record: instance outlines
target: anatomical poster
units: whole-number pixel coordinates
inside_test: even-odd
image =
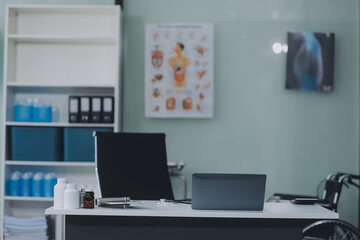
[[[145,59],[145,116],[157,118],[213,118],[213,91],[214,87],[213,72],[213,24],[209,23],[147,23],[146,28]]]
[[[309,90],[323,91],[328,92],[333,91],[334,85],[334,56],[335,34],[331,33],[298,32],[288,32],[288,42],[287,63],[286,86],[287,89]]]

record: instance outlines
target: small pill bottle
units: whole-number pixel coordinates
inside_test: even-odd
[[[85,193],[83,193],[83,208],[94,208],[95,204],[95,202],[94,193],[92,188],[86,188],[85,191]]]

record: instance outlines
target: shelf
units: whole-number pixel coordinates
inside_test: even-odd
[[[5,163],[5,165],[22,166],[45,166],[64,167],[94,167],[96,166],[95,162],[75,162],[55,161],[24,161],[10,160],[6,160]]]
[[[5,84],[9,87],[35,87],[54,88],[115,88],[115,84],[86,84],[86,83],[82,85],[80,84],[73,84],[53,83],[45,83],[27,82],[8,82]]]
[[[18,43],[78,43],[99,44],[116,44],[116,38],[110,37],[102,37],[70,36],[58,36],[30,35],[25,35],[12,34],[8,35],[8,40],[12,40]]]
[[[114,124],[112,123],[77,123],[57,122],[21,122],[7,121],[6,124],[6,126],[18,126],[37,127],[93,127],[97,128],[98,127],[105,127],[114,128]]]
[[[4,164],[9,165],[30,166],[70,166],[70,167],[74,166],[85,167],[92,167],[96,166],[95,162],[75,162],[55,161],[26,161],[10,160],[6,160]],[[184,165],[185,164],[181,162],[179,163],[172,162],[168,162],[167,165],[169,169],[179,168],[178,169],[180,172]]]
[[[9,196],[4,196],[4,200],[13,201],[35,201],[48,202],[52,202],[53,200],[53,198],[49,197],[25,197]]]
[[[44,209],[53,204],[53,198],[39,197],[7,196],[5,192],[7,181],[16,170],[22,173],[29,171],[33,172],[53,173],[58,177],[65,177],[71,182],[79,184],[84,183],[93,185],[96,193],[98,184],[95,169],[97,163],[86,161],[42,161],[36,157],[34,161],[27,155],[12,161],[12,130],[16,127],[38,128],[42,129],[53,128],[60,131],[60,152],[56,155],[64,159],[66,155],[64,147],[65,128],[76,128],[87,130],[83,128],[105,128],[118,132],[120,116],[119,112],[120,86],[120,78],[121,20],[121,10],[119,6],[79,5],[31,5],[7,5],[5,9],[5,31],[1,33],[4,37],[4,68],[3,85],[4,97],[2,107],[5,121],[1,122],[2,128],[1,163],[0,180],[0,226],[4,224],[4,214],[19,216],[34,217],[44,213]],[[114,123],[69,123],[69,96],[106,97],[113,97]],[[53,122],[15,122],[15,106],[18,101],[35,98],[51,102],[53,110]],[[62,222],[54,223],[52,218],[52,224],[57,225],[53,235],[57,240],[61,234]],[[4,235],[4,229],[0,227],[0,238]],[[93,137],[89,143],[93,148]],[[72,136],[68,136],[72,140],[76,139]],[[58,136],[54,136],[50,141]]]
[[[57,14],[62,13],[67,14],[71,13],[82,14],[86,13],[89,14],[115,14],[118,12],[112,6],[102,5],[101,6],[97,5],[88,5],[84,6],[80,5],[50,5],[28,4],[9,4],[8,7],[9,9],[14,11],[18,14],[24,13],[37,14],[46,13]]]

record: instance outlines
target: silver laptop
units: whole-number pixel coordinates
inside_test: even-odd
[[[208,174],[194,173],[192,176],[192,209],[213,210],[246,210],[263,211],[266,180],[266,175],[262,174]]]

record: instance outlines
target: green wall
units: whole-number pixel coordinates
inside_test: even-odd
[[[123,130],[130,132],[165,132],[167,137],[168,161],[184,161],[186,165],[183,171],[189,181],[189,197],[191,193],[191,174],[195,172],[266,173],[268,177],[266,197],[275,192],[286,192],[308,194],[315,194],[317,185],[329,172],[340,171],[358,173],[359,168],[359,4],[357,0],[342,1],[332,0],[301,1],[295,0],[284,0],[262,1],[259,7],[259,1],[189,0],[127,0],[124,9],[125,33],[123,99]],[[144,117],[144,35],[146,22],[214,22],[215,45],[214,92],[214,119],[153,119]],[[335,91],[331,93],[305,92],[285,90],[286,54],[275,54],[272,50],[272,44],[276,42],[285,43],[287,30],[301,31],[334,32],[336,36],[335,67]],[[357,224],[358,195],[354,189],[345,189],[340,202],[341,217]],[[177,197],[181,192],[179,183],[175,181]]]
[[[308,194],[315,194],[317,184],[330,172],[339,171],[359,173],[359,1],[318,0],[310,1],[284,0],[262,1],[259,7],[259,1],[211,0],[125,0],[124,24],[125,28],[123,87],[123,130],[130,132],[165,132],[167,136],[168,161],[184,161],[186,165],[183,171],[189,181],[189,198],[191,194],[191,173],[198,172],[265,173],[268,177],[266,196],[270,196],[274,192],[286,192]],[[214,119],[153,119],[144,117],[144,26],[145,22],[214,22],[215,42],[215,89],[214,96],[215,102]],[[286,43],[286,34],[287,30],[302,31],[334,32],[336,36],[335,67],[335,92],[329,93],[288,91],[284,89],[286,56],[282,54],[273,54],[271,47],[274,42]],[[2,70],[4,15],[5,4],[113,4],[113,0],[49,0],[5,0],[0,3],[0,79],[2,79]],[[358,200],[357,192],[353,189],[345,189],[341,198],[339,210],[342,218],[357,224]],[[174,180],[176,196],[181,197],[181,186],[179,181]]]

